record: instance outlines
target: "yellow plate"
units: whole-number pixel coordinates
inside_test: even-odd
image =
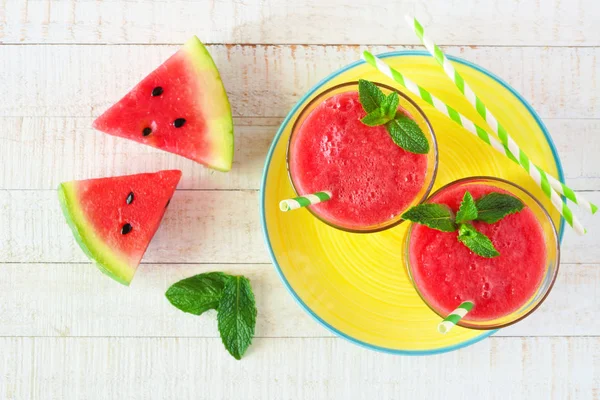
[[[272,260],[284,284],[302,307],[322,324],[336,334],[368,348],[399,354],[431,354],[454,350],[469,345],[490,335],[494,331],[478,331],[457,327],[445,335],[438,334],[436,327],[440,320],[421,300],[411,285],[406,270],[402,248],[408,224],[404,223],[387,231],[371,234],[351,234],[334,229],[316,219],[305,209],[282,213],[278,207],[279,200],[295,196],[286,169],[286,150],[291,128],[298,113],[308,101],[325,89],[337,84],[362,78],[385,83],[406,92],[403,88],[361,61],[352,64],[334,73],[316,85],[300,100],[285,119],[273,141],[266,161],[261,189],[261,214],[264,237]],[[540,199],[551,215],[562,236],[563,228],[560,218],[542,192],[521,168],[460,127],[427,104],[411,95],[428,116],[438,139],[439,165],[437,177],[433,190],[453,180],[474,175],[497,176],[519,184]],[[562,180],[562,167],[551,139],[544,125],[528,103],[508,85],[487,71],[461,59],[450,57],[455,66],[535,163]],[[384,60],[485,128],[484,123],[431,57],[419,50],[382,54]]]

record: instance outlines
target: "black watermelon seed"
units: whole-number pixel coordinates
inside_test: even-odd
[[[179,128],[183,126],[186,122],[187,121],[183,118],[177,118],[173,123],[176,128]]]
[[[163,92],[163,88],[159,86],[157,87],[155,87],[152,91],[152,95],[153,97],[160,96]]]
[[[128,205],[131,204],[134,199],[134,195],[133,192],[130,192],[127,197],[126,202]]]
[[[169,199],[165,206],[166,209],[169,205],[171,200],[172,199]]]
[[[132,227],[129,223],[125,223],[127,224],[124,224],[121,231],[122,235],[124,235],[130,233],[132,231]]]
[[[149,127],[145,127],[147,128],[144,128],[142,132],[143,134],[143,136],[147,136],[151,134],[152,133],[152,129]]]

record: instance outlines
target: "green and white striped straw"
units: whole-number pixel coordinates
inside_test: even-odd
[[[559,193],[563,195],[574,203],[579,205],[589,212],[593,214],[598,210],[598,207],[576,193],[561,182],[549,175],[532,163],[529,158],[513,139],[502,125],[497,120],[492,113],[475,93],[468,84],[457,71],[438,46],[425,36],[423,27],[416,18],[407,16],[406,19],[429,52],[442,67],[447,76],[452,80],[459,90],[498,136],[503,144],[508,147],[513,154],[519,156],[519,159],[525,168],[533,170],[534,174],[540,175],[539,180],[548,181],[551,187]]]
[[[332,196],[331,192],[326,191],[322,191],[290,199],[282,200],[279,205],[280,206],[280,210],[285,212],[288,211],[293,210],[311,205],[330,200]]]
[[[445,72],[455,84],[461,92],[474,107],[498,136],[503,144],[509,148],[513,154],[518,154],[520,159],[525,164],[527,169],[537,169],[540,176],[540,180],[547,180],[552,188],[573,202],[593,214],[598,210],[598,207],[573,191],[565,185],[530,162],[526,154],[519,148],[517,144],[484,104],[475,94],[467,83],[456,70],[438,46],[433,43],[429,38],[424,35],[424,30],[420,23],[414,18],[407,16],[407,20],[425,46],[435,59],[443,68]]]
[[[449,331],[474,307],[474,303],[470,301],[464,301],[441,322],[438,326],[438,330],[441,334],[445,334]]]
[[[584,234],[585,230],[570,209],[550,186],[547,179],[543,180],[540,171],[544,172],[539,167],[531,168],[526,168],[513,154],[509,149],[492,136],[489,135],[486,130],[477,125],[453,108],[442,101],[395,69],[394,69],[368,51],[363,51],[363,58],[366,62],[429,104],[456,123],[482,140],[496,150],[524,168],[543,191],[550,199],[554,206],[567,222],[579,234]],[[543,176],[549,176],[545,172]]]

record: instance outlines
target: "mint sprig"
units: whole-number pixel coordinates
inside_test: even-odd
[[[371,112],[361,119],[361,122],[366,125],[372,127],[382,125],[388,122],[389,119],[385,112],[382,108],[378,108]]]
[[[457,227],[454,216],[450,208],[444,205],[432,203],[424,203],[411,208],[405,212],[402,216],[403,219],[418,223],[443,232],[451,232],[456,231]]]
[[[512,196],[505,194],[496,192],[492,192],[484,196],[477,200],[476,205],[478,212],[478,220],[488,223],[494,223],[504,218],[506,216],[521,211],[524,206],[520,200]]]
[[[464,223],[459,226],[458,240],[460,241],[473,252],[483,257],[490,258],[499,256],[500,254],[496,249],[489,238],[485,235],[477,230],[473,225]]]
[[[237,276],[231,278],[225,285],[222,298],[219,304],[218,311],[218,327],[223,344],[232,356],[238,360],[240,360],[242,356],[251,343],[254,333],[257,313],[254,296],[248,278]]]
[[[461,203],[458,211],[456,215],[456,223],[463,223],[469,221],[474,220],[478,218],[478,210],[475,202],[471,194],[467,191],[464,195],[463,199]]]
[[[193,276],[182,280],[172,285],[165,294],[171,304],[182,311],[196,315],[200,315],[206,311],[212,309],[217,309],[220,302],[225,284],[230,277],[222,272],[210,272]]]
[[[397,115],[396,118],[386,123],[386,128],[395,143],[402,148],[410,152],[418,154],[427,154],[429,151],[429,142],[415,121],[404,115]]]
[[[242,276],[234,276],[218,272],[211,272],[193,276],[182,280],[172,285],[166,292],[167,299],[176,307],[185,312],[199,315],[208,310],[217,309],[218,328],[224,346],[233,357],[239,361],[251,343],[255,330],[257,312],[255,300],[249,280]]]
[[[476,254],[489,259],[500,255],[489,238],[484,234],[478,231],[469,221],[480,221],[488,223],[496,223],[506,216],[521,211],[524,207],[523,203],[516,197],[502,193],[494,192],[488,194],[475,201],[468,190],[464,195],[458,211],[455,216],[447,206],[441,204],[429,203],[420,204],[408,210],[402,215],[403,219],[418,223],[443,232],[453,232],[458,230],[458,240]]]
[[[393,120],[396,116],[397,111],[399,106],[399,96],[397,92],[391,92],[385,99],[382,103],[380,108],[389,119]]]
[[[399,101],[399,96],[397,92],[392,92],[386,97],[379,87],[373,83],[369,81],[361,79],[359,82],[359,99],[361,104],[367,115],[360,121],[368,126],[376,126],[385,125],[386,129],[395,143],[406,151],[418,154],[427,154],[429,151],[429,143],[425,135],[416,122],[402,113],[398,113]]]
[[[381,105],[386,98],[384,94],[375,84],[371,82],[366,80],[360,79],[358,84],[359,88],[359,100],[363,108],[366,113],[370,113],[380,108]]]

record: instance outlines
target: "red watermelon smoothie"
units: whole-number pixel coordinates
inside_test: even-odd
[[[443,232],[418,224],[412,224],[407,245],[409,272],[417,291],[426,303],[441,316],[445,317],[464,301],[472,301],[476,306],[460,321],[459,325],[481,329],[493,329],[513,323],[529,314],[541,303],[552,287],[558,268],[558,240],[551,220],[539,203],[523,190],[505,181],[488,178],[471,178],[455,182],[441,189],[432,196],[429,202],[448,205],[456,214],[466,191],[470,192],[475,200],[492,192],[506,193],[521,199],[525,206],[520,212],[507,216],[498,222],[491,224],[475,221],[475,228],[490,238],[500,256],[492,258],[485,258],[475,254],[457,239],[457,232]]]
[[[348,83],[330,89],[312,101],[301,113],[293,129],[288,149],[288,167],[292,184],[299,195],[323,191],[332,192],[332,200],[308,207],[312,213],[326,223],[339,229],[354,232],[373,232],[389,228],[402,221],[401,214],[407,209],[419,203],[428,195],[434,179],[437,160],[437,150],[434,134],[425,116],[411,100],[401,94],[401,100],[399,110],[417,122],[430,142],[430,154],[416,154],[405,151],[394,143],[384,126],[368,127],[360,121],[366,114],[360,103],[357,83]],[[395,89],[379,85],[386,94]]]

